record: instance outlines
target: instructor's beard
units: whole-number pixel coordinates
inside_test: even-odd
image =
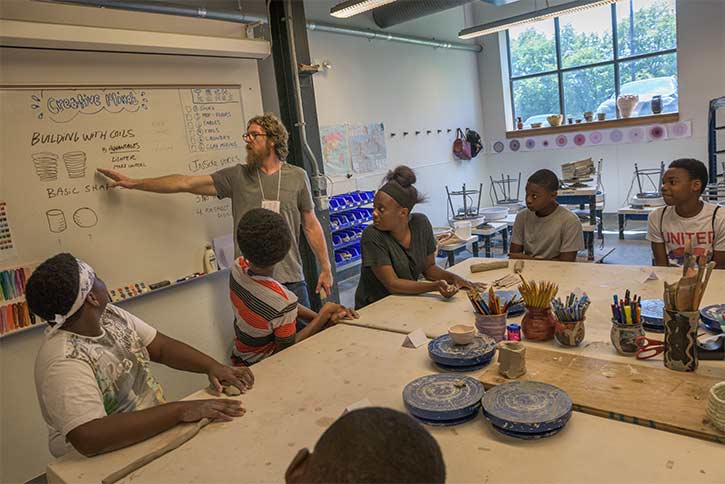
[[[262,148],[255,150],[251,145],[247,145],[246,152],[246,161],[247,165],[255,168],[259,168],[262,164],[265,159],[271,155],[271,149],[266,145]]]

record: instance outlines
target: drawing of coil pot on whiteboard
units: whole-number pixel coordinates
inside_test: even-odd
[[[57,181],[59,173],[58,165],[59,163],[59,158],[58,154],[50,152],[40,152],[36,153],[32,153],[31,156],[36,174],[41,182]],[[63,152],[62,161],[69,179],[79,179],[86,177],[87,159],[86,152],[80,151]]]
[[[81,228],[91,228],[97,225],[98,221],[98,215],[94,210],[88,207],[81,207],[74,211],[72,218],[74,223]],[[49,229],[51,233],[61,233],[67,230],[68,226],[65,214],[62,209],[51,209],[45,212]]]

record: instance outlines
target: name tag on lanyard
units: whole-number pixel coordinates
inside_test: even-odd
[[[262,200],[261,208],[270,210],[274,212],[279,214],[280,212],[280,201],[278,200]]]

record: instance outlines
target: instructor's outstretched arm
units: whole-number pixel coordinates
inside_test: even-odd
[[[120,187],[131,189],[160,193],[189,193],[201,195],[217,196],[217,191],[212,178],[210,175],[191,176],[192,175],[171,175],[153,178],[133,179],[117,171],[102,168],[98,168],[97,171],[112,180],[111,187]]]

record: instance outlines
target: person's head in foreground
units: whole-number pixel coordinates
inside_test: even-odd
[[[401,165],[388,172],[385,178],[386,183],[376,192],[373,204],[373,225],[381,231],[391,231],[401,225],[407,224],[409,216],[415,204],[423,202],[425,198],[418,192],[414,185],[416,178],[415,174],[411,168]]]
[[[27,302],[31,311],[46,321],[56,330],[61,326],[66,330],[72,331],[75,324],[82,319],[99,320],[109,300],[106,286],[89,265],[68,253],[60,253],[42,262],[34,271],[27,282],[26,293]]]
[[[685,158],[672,161],[663,176],[662,187],[663,199],[667,205],[676,206],[690,201],[697,200],[705,190],[708,183],[708,176],[707,169],[701,161],[694,159]]]
[[[423,426],[408,415],[392,409],[377,407],[369,407],[352,411],[342,416],[325,431],[316,444],[313,453],[305,449],[300,450],[288,467],[285,477],[287,483],[445,483],[445,464],[438,444]]]
[[[526,205],[528,209],[535,212],[539,212],[553,206],[556,202],[557,193],[559,186],[559,181],[557,175],[549,169],[542,169],[537,171],[529,177],[525,188],[526,194]]]
[[[267,268],[272,267],[283,259],[289,251],[291,246],[291,234],[287,223],[281,215],[271,210],[260,208],[256,208],[246,212],[238,224],[236,236],[240,251],[246,260],[253,266],[260,268]]]

